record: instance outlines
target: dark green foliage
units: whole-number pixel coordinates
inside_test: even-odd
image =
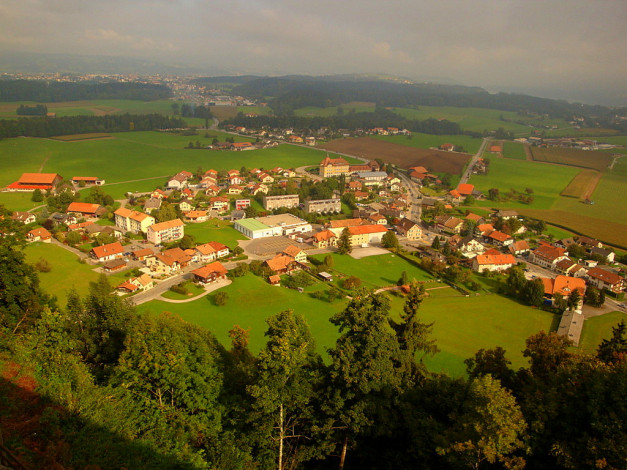
[[[248,264],[243,262],[239,262],[236,267],[232,269],[228,272],[228,276],[231,277],[239,277],[243,276],[249,272],[249,266]]]
[[[359,288],[362,284],[362,280],[355,276],[351,276],[349,277],[343,281],[342,286],[345,289],[353,290]]]
[[[432,243],[431,248],[433,248],[435,250],[439,250],[441,246],[439,237],[437,236],[436,235]]]
[[[16,114],[22,116],[22,115],[27,116],[46,116],[48,111],[46,105],[39,104],[32,106],[28,106],[21,104],[16,111]]]
[[[399,243],[395,233],[392,231],[387,231],[383,236],[381,242],[383,247],[386,248],[392,249],[396,249],[399,247]]]
[[[283,285],[290,288],[294,289],[299,288],[303,288],[312,285],[314,282],[313,278],[310,275],[303,271],[298,271],[287,277],[283,281]]]
[[[186,283],[185,281],[178,284],[171,286],[169,290],[176,293],[183,295],[188,295],[189,291],[187,287],[187,281]]]
[[[498,346],[496,348],[487,350],[481,349],[471,358],[465,360],[466,368],[469,378],[480,377],[489,374],[494,378],[499,380],[503,386],[511,390],[514,385],[515,372],[510,368],[511,362],[505,356],[505,351],[502,347]]]
[[[597,352],[597,357],[601,360],[607,363],[618,363],[622,361],[624,362],[627,357],[627,325],[623,319],[619,324],[612,328],[612,337],[609,339],[604,339],[599,346]]]
[[[44,198],[43,194],[40,189],[35,189],[33,192],[31,199],[34,202],[41,202],[45,199]]]
[[[227,302],[229,297],[227,293],[222,291],[219,291],[214,297],[214,303],[218,306],[222,306],[226,305]]]
[[[348,254],[352,252],[352,246],[350,238],[350,234],[348,228],[344,228],[339,238],[337,243],[338,253],[341,254]]]

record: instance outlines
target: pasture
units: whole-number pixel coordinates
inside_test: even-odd
[[[612,157],[607,152],[599,151],[589,151],[577,149],[549,148],[531,147],[532,156],[535,161],[553,163],[593,169],[602,172],[606,170],[612,161]]]
[[[600,173],[594,170],[581,170],[573,179],[561,193],[561,196],[582,199],[591,197],[601,177]]]
[[[520,143],[515,142],[505,141],[503,144],[503,157],[508,158],[522,160],[526,160],[526,154],[524,145]]]
[[[169,100],[144,101],[134,100],[84,100],[82,101],[74,101],[47,103],[41,103],[28,101],[12,102],[6,102],[0,103],[0,118],[7,118],[14,119],[19,117],[16,113],[17,108],[22,104],[28,106],[32,106],[36,104],[46,104],[49,113],[54,113],[58,116],[95,115],[120,114],[126,113],[135,114],[148,114],[152,113],[167,114],[173,114],[172,105],[173,101]]]
[[[370,137],[339,139],[322,145],[321,148],[334,152],[358,156],[369,159],[380,158],[387,162],[406,168],[413,166],[423,166],[436,173],[460,174],[466,163],[471,157],[467,154],[435,150],[429,150],[386,142]]]
[[[489,173],[485,175],[472,175],[469,182],[473,184],[486,195],[490,188],[498,188],[502,193],[507,192],[512,188],[518,191],[523,191],[529,186],[534,192],[534,201],[530,206],[518,202],[498,203],[486,201],[490,206],[498,207],[519,208],[550,209],[561,192],[580,170],[572,167],[556,165],[549,165],[531,161],[501,158],[485,155],[490,161]]]
[[[0,205],[3,205],[11,210],[16,211],[27,211],[35,207],[39,206],[43,204],[42,202],[32,202],[32,192],[0,192]]]
[[[394,136],[376,136],[375,138],[386,142],[424,149],[437,148],[441,145],[446,143],[450,143],[456,146],[462,147],[464,152],[474,154],[478,151],[482,143],[482,139],[472,137],[463,135],[434,135],[418,133],[412,133],[411,137],[402,135]]]

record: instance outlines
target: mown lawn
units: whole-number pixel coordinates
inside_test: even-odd
[[[348,255],[332,254],[334,264],[331,271],[336,277],[339,272],[347,277],[352,275],[361,279],[364,287],[371,288],[377,288],[395,285],[401,276],[403,271],[406,271],[410,280],[425,281],[434,279],[430,274],[414,266],[395,255],[391,253],[367,257],[357,260]],[[322,262],[327,255],[314,255],[313,258]],[[339,279],[334,279],[334,283],[337,284]]]
[[[559,165],[553,165],[523,160],[489,157],[490,162],[489,173],[485,175],[473,175],[469,181],[487,195],[489,188],[498,188],[503,194],[513,188],[521,193],[528,187],[534,190],[534,202],[530,205],[514,202],[503,202],[497,203],[488,201],[491,207],[502,207],[542,209],[549,209],[558,198],[560,193],[581,169]]]
[[[436,148],[445,143],[450,143],[457,146],[463,147],[463,151],[467,153],[474,154],[478,151],[482,143],[482,139],[472,137],[463,135],[434,135],[418,133],[414,133],[410,136],[376,136],[376,138],[385,141],[402,145],[426,149],[435,147]]]
[[[19,192],[0,192],[0,205],[3,205],[7,208],[14,211],[28,211],[28,210],[43,204],[42,202],[32,202],[32,193],[30,192],[25,193]]]
[[[523,144],[515,142],[504,142],[503,149],[503,156],[506,158],[525,160],[526,156],[525,150]]]
[[[627,322],[627,314],[618,311],[613,312],[590,318],[585,320],[579,344],[577,351],[588,354],[594,354],[603,339],[610,339],[612,335],[612,328],[616,326],[622,320]]]
[[[198,244],[206,243],[212,241],[216,241],[222,243],[232,249],[238,245],[237,240],[247,240],[245,236],[233,228],[232,223],[217,219],[212,219],[205,222],[190,224],[186,224],[185,229],[185,233],[194,236]]]
[[[290,309],[305,316],[316,342],[318,352],[324,354],[327,348],[333,347],[338,335],[336,327],[328,321],[331,316],[345,307],[348,300],[339,300],[332,303],[312,298],[308,293],[325,288],[322,282],[310,287],[303,293],[290,289],[272,286],[262,279],[249,273],[245,276],[233,279],[233,284],[219,290],[228,294],[228,300],[225,306],[214,306],[212,294],[192,302],[175,304],[159,301],[152,301],[138,306],[139,312],[158,314],[167,311],[178,315],[184,320],[204,327],[213,332],[222,344],[228,347],[230,343],[228,332],[235,324],[250,331],[250,349],[256,354],[265,344],[264,334],[267,328],[266,319],[286,309]]]

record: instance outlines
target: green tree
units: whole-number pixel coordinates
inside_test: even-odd
[[[542,305],[544,301],[544,286],[543,282],[539,279],[533,279],[526,282],[524,289],[524,299],[531,305],[538,307]]]
[[[559,293],[555,293],[553,296],[553,307],[557,309],[561,312],[563,312],[568,307],[568,303],[567,302],[563,297],[563,295]]]
[[[43,194],[40,189],[35,189],[33,192],[31,200],[34,202],[41,202],[45,199],[44,198]]]
[[[409,283],[409,278],[406,271],[402,271],[401,275],[397,283],[398,286],[408,285]]]
[[[362,280],[355,276],[351,276],[344,280],[342,284],[343,288],[353,290],[359,288],[362,284]]]
[[[491,464],[499,462],[510,468],[524,468],[524,459],[510,455],[522,447],[527,426],[522,413],[514,397],[508,390],[504,389],[498,381],[488,374],[474,379],[469,384],[467,398],[454,421],[454,426],[444,434],[447,445],[437,449],[441,455],[448,455],[457,469],[461,464],[477,470],[484,460]]]
[[[439,236],[436,235],[432,243],[431,248],[433,248],[435,250],[439,250],[441,245],[440,246],[440,241]]]
[[[582,297],[579,291],[580,290],[575,289],[570,295],[567,301],[568,306],[571,311],[575,310],[579,305],[582,300]]]
[[[526,341],[526,348],[523,352],[523,356],[529,358],[530,362],[530,372],[535,376],[541,378],[546,378],[549,374],[553,373],[560,367],[569,363],[572,359],[572,355],[568,351],[568,347],[573,343],[569,339],[554,332],[548,334],[543,331],[529,337]]]
[[[337,245],[339,254],[348,254],[352,252],[352,247],[350,233],[348,228],[344,228],[338,240]]]
[[[382,245],[384,248],[393,249],[397,249],[399,246],[399,242],[394,232],[390,230],[386,232],[383,236],[381,241]]]
[[[597,350],[597,357],[601,360],[607,363],[615,363],[624,362],[627,357],[627,326],[624,320],[620,320],[622,321],[612,328],[612,337],[609,339],[604,339],[599,346]]]
[[[472,379],[490,374],[494,378],[500,381],[503,386],[511,390],[514,388],[515,373],[510,367],[512,362],[505,357],[506,352],[502,347],[498,346],[493,349],[481,349],[471,358],[464,360],[468,377]]]
[[[214,297],[214,299],[215,305],[219,306],[223,306],[227,304],[228,298],[228,294],[223,291],[219,291]]]
[[[299,462],[308,459],[314,451],[315,445],[313,425],[315,414],[314,404],[322,367],[321,358],[316,354],[314,341],[304,317],[289,310],[275,315],[267,320],[268,328],[266,335],[268,341],[265,348],[260,352],[257,363],[258,376],[254,384],[246,388],[254,400],[252,418],[257,430],[261,434],[260,445],[262,449],[274,449],[277,469],[295,468]]]
[[[82,242],[82,238],[79,232],[75,231],[71,231],[69,232],[68,232],[65,239],[68,245],[74,246]]]
[[[330,255],[326,255],[324,259],[324,265],[328,267],[329,268],[333,268],[334,266],[334,260],[333,256],[329,254]]]

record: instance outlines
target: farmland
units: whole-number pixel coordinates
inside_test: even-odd
[[[522,208],[531,207],[535,209],[549,209],[558,197],[562,189],[566,187],[580,170],[566,166],[550,165],[523,160],[510,159],[487,156],[490,161],[490,167],[488,175],[473,175],[469,181],[486,194],[490,188],[497,188],[502,192],[506,192],[513,188],[522,192],[527,186],[534,190],[534,202],[529,206],[517,202],[501,203],[487,202],[492,206]]]
[[[579,174],[578,173],[562,192],[561,195],[565,197],[578,198],[584,199],[591,197],[601,177],[600,173],[594,170],[582,170]]]
[[[456,146],[462,147],[466,153],[474,154],[478,151],[483,140],[469,136],[461,135],[434,135],[418,133],[412,133],[412,136],[376,136],[376,138],[386,142],[424,149],[436,148],[445,143],[450,143]]]
[[[0,185],[7,185],[16,180],[25,172],[56,172],[67,178],[78,175],[97,176],[106,180],[104,190],[116,198],[121,198],[126,191],[149,190],[164,183],[163,179],[107,186],[111,183],[128,182],[146,178],[165,177],[182,170],[195,171],[199,166],[205,169],[225,170],[242,166],[268,168],[278,166],[289,168],[305,165],[317,165],[325,155],[319,150],[299,146],[281,145],[277,148],[239,152],[184,149],[189,142],[198,140],[204,145],[210,145],[212,137],[175,135],[156,132],[112,133],[113,138],[70,142],[62,142],[49,139],[27,138],[6,139],[0,142]],[[212,131],[209,136],[224,136]],[[349,159],[352,163],[358,160]]]
[[[532,147],[531,152],[535,161],[561,164],[594,169],[602,172],[605,171],[612,161],[612,157],[608,153],[600,151],[588,151],[577,149],[547,148]]]
[[[471,155],[459,153],[434,150],[428,150],[386,142],[370,137],[363,138],[352,138],[336,140],[323,145],[322,148],[335,152],[361,156],[368,159],[382,158],[386,162],[392,163],[404,168],[408,168],[412,166],[424,166],[431,171],[440,173],[459,174]]]
[[[340,108],[345,112],[348,112],[354,109],[357,112],[374,112],[375,108],[375,103],[371,102],[351,102],[338,106],[334,106],[322,108],[320,107],[305,107],[295,110],[295,115],[305,117],[328,117],[337,115]]]
[[[506,158],[525,160],[526,158],[526,154],[524,145],[516,142],[511,142],[507,141],[503,143],[503,156]]]
[[[143,114],[155,113],[166,114],[172,114],[172,100],[143,101],[131,100],[90,100],[88,101],[75,101],[48,103],[22,102],[10,102],[0,103],[0,118],[9,118],[14,119],[18,117],[16,113],[17,108],[22,104],[28,106],[32,106],[36,104],[46,104],[49,113],[54,113],[58,116],[93,115],[122,114],[120,113]]]

